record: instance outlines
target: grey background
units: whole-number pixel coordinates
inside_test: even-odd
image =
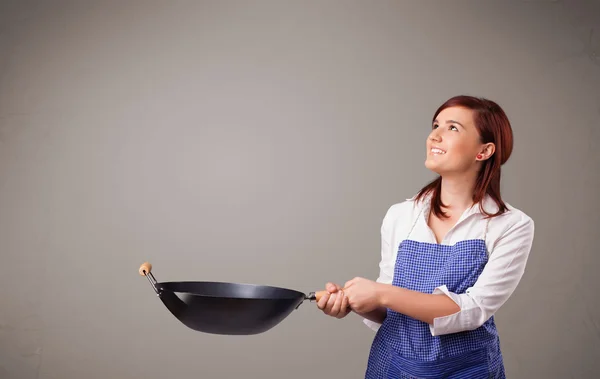
[[[598,288],[600,65],[600,3],[596,1],[137,1],[1,1],[0,10],[0,377],[57,379],[86,378],[362,378],[373,333],[354,315],[341,321],[323,316],[313,303],[305,303],[271,332],[251,337],[214,336],[190,331],[172,317],[137,271],[141,262],[150,261],[159,280],[215,280],[277,285],[307,292],[322,289],[327,280],[343,283],[356,275],[376,279],[379,259],[379,226],[387,207],[412,195],[433,176],[424,167],[426,137],[433,112],[445,99],[457,94],[482,95],[501,103],[512,121],[516,138],[514,154],[503,169],[503,198],[535,219],[536,235],[528,269],[517,291],[497,316],[509,378],[592,378],[600,371],[600,304]]]

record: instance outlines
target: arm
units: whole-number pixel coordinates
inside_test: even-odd
[[[397,204],[391,206],[387,211],[384,217],[380,228],[381,248],[381,257],[379,265],[379,275],[375,282],[379,283],[392,285],[395,262],[395,258],[393,250],[391,246],[392,233],[394,228],[393,224],[395,215],[398,209],[401,205]],[[358,315],[363,318],[365,324],[375,331],[380,327],[387,315],[387,308],[382,304],[374,310],[369,312],[361,312],[353,311]]]
[[[378,292],[379,302],[383,307],[392,309],[397,312],[430,324],[434,324],[434,319],[454,314],[460,311],[460,307],[449,297],[435,294],[428,294],[410,290],[388,284],[378,283]]]
[[[376,309],[369,312],[358,312],[354,311],[356,314],[365,319],[377,324],[382,324],[387,314],[387,309],[381,306]]]
[[[451,293],[445,286],[437,287],[432,294],[419,293],[401,288],[379,285],[378,294],[380,304],[429,324],[431,334],[435,336],[476,329],[497,312],[513,293],[522,277],[532,245],[534,233],[534,224],[530,217],[522,215],[498,240],[490,256],[489,260],[476,283],[462,294]]]

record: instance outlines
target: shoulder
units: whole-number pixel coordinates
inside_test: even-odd
[[[507,230],[513,229],[517,227],[525,227],[533,229],[534,227],[534,222],[531,216],[530,216],[522,210],[513,206],[510,204],[505,202],[508,211],[498,217],[498,220],[504,227]]]
[[[510,243],[510,242],[527,245],[531,245],[534,236],[535,224],[533,218],[524,211],[505,202],[508,210],[504,213],[495,217],[490,220],[489,229],[490,233],[493,237],[494,245],[502,243]]]
[[[526,213],[522,210],[505,201],[503,202],[506,207],[506,212],[494,217],[490,221],[490,225],[497,229],[499,228],[505,231],[518,226],[525,226],[533,228],[534,224],[533,219]],[[486,212],[492,214],[498,212],[498,204],[487,194],[480,205]]]
[[[414,197],[390,205],[387,210],[383,219],[383,227],[389,230],[401,228],[403,226],[411,224],[418,215],[423,205],[421,202],[416,202]]]
[[[407,199],[400,202],[395,203],[388,207],[387,211],[385,215],[385,219],[394,220],[400,218],[405,218],[414,214],[420,210],[421,204],[415,201],[415,197]]]
[[[392,204],[387,210],[385,217],[393,219],[400,216],[404,216],[412,212],[415,208],[415,204],[412,199],[408,199],[403,201]]]

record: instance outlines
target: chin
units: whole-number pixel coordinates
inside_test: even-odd
[[[431,171],[440,175],[442,175],[443,170],[440,166],[440,165],[435,162],[430,161],[432,160],[427,159],[425,162],[425,167]]]
[[[426,159],[424,163],[424,164],[426,168],[431,170],[435,170],[438,165],[436,163],[429,159]]]

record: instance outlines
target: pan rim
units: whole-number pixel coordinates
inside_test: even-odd
[[[299,298],[305,299],[308,296],[303,292],[292,289],[264,284],[249,283],[241,282],[209,281],[197,281],[187,280],[185,281],[165,281],[157,283],[157,287],[164,291],[166,291],[185,294],[189,296],[193,296],[209,298],[220,298],[254,300],[295,300]],[[263,290],[277,292],[281,292],[276,296],[226,296],[208,293],[202,293],[191,291],[176,290],[171,287],[190,285],[204,285],[202,284],[214,285],[235,288],[242,288],[254,290]]]

